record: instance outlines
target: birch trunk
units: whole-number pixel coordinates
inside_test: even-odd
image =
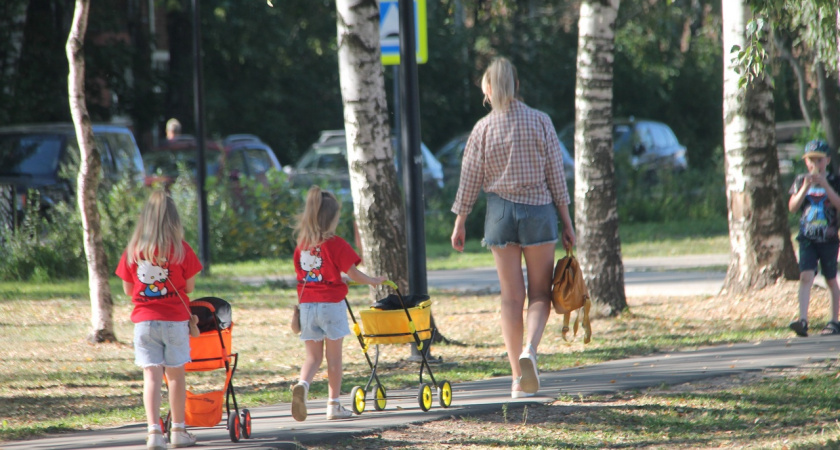
[[[87,261],[91,306],[91,329],[87,339],[92,343],[111,342],[116,341],[113,326],[113,301],[108,283],[109,273],[105,249],[102,238],[99,212],[96,198],[101,167],[100,153],[96,147],[90,117],[85,104],[85,89],[84,38],[87,26],[89,7],[89,0],[76,0],[73,20],[66,45],[66,50],[69,66],[68,84],[69,92],[69,103],[81,154],[77,186],[77,195],[79,211],[82,219],[84,246]]]
[[[737,294],[759,289],[775,283],[779,278],[798,279],[799,272],[787,224],[787,211],[780,188],[778,156],[776,152],[774,102],[771,84],[767,74],[739,89],[739,78],[731,50],[736,45],[743,49],[746,44],[746,25],[750,17],[749,6],[740,0],[722,2],[724,61],[723,111],[726,190],[731,251],[730,262],[722,292]]]
[[[619,223],[615,182],[612,134],[613,117],[612,102],[615,22],[620,0],[604,1],[582,1],[580,11],[576,90],[575,97],[576,114],[575,125],[575,224],[578,240],[578,257],[591,298],[599,315],[616,315],[627,307],[624,285],[624,273],[619,235]]]
[[[391,145],[379,41],[379,8],[376,0],[336,0],[339,68],[350,174],[350,183],[354,204],[354,215],[360,235],[366,274],[374,276],[385,276],[397,283],[402,292],[408,292],[408,269],[404,206],[395,168],[393,149]],[[372,289],[373,299],[384,297],[389,292],[382,286]]]

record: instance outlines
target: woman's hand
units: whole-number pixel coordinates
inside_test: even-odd
[[[453,249],[459,252],[463,252],[464,248],[465,238],[466,233],[465,230],[465,226],[466,216],[462,215],[458,215],[456,218],[453,230],[451,237],[451,244]]]
[[[570,251],[574,246],[576,242],[576,236],[573,228],[569,226],[570,227],[564,227],[562,235],[562,240],[563,246],[566,251]]]

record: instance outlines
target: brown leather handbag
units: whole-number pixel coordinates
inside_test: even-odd
[[[579,263],[572,253],[567,250],[566,256],[558,260],[555,267],[552,283],[552,300],[556,313],[564,315],[562,334],[564,340],[569,341],[568,336],[571,312],[578,310],[574,325],[574,337],[577,334],[582,312],[582,326],[584,330],[584,344],[589,343],[591,339],[591,327],[589,315],[591,307],[591,302],[587,288],[584,282]]]

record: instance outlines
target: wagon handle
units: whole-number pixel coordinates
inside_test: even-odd
[[[396,283],[390,280],[386,280],[381,283],[386,286],[390,287],[396,291],[398,291],[398,287],[397,287]],[[363,283],[359,283],[351,280],[347,282],[348,286],[359,286],[366,285]]]

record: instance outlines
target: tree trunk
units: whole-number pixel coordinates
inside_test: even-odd
[[[837,161],[838,149],[840,145],[840,108],[838,108],[838,101],[840,101],[840,93],[836,81],[832,79],[832,75],[826,69],[825,65],[821,62],[817,62],[815,66],[818,88],[819,108],[821,116],[821,122],[826,136],[826,140],[831,150],[830,155],[833,161]]]
[[[599,315],[615,315],[627,308],[624,286],[624,272],[620,246],[612,134],[613,115],[612,100],[615,23],[620,0],[605,1],[582,1],[580,12],[577,67],[575,137],[575,216],[579,259],[584,278],[592,300]]]
[[[735,46],[743,48],[747,45],[745,31],[749,16],[749,7],[744,1],[733,1],[722,2],[724,62],[724,100],[723,104],[725,167],[729,230],[731,249],[730,262],[722,292],[737,294],[760,289],[773,284],[780,278],[797,279],[799,274],[788,226],[787,212],[780,189],[779,167],[775,138],[774,98],[768,73],[739,89],[739,77],[730,51]]]
[[[84,37],[86,32],[89,8],[89,0],[76,0],[75,11],[71,28],[66,45],[66,50],[69,66],[68,84],[69,102],[81,154],[77,186],[78,205],[82,221],[84,245],[87,260],[91,306],[91,329],[88,339],[91,343],[111,342],[116,341],[113,326],[113,302],[108,282],[109,272],[104,244],[101,235],[100,217],[97,202],[97,194],[101,164],[100,153],[96,147],[90,118],[85,101],[84,71]]]
[[[408,293],[408,273],[404,206],[398,183],[387,118],[387,105],[384,87],[384,79],[379,42],[379,9],[376,0],[336,0],[339,70],[346,132],[351,191],[354,201],[354,215],[360,235],[366,271],[371,276],[386,276],[397,284],[402,292]],[[388,295],[387,288],[380,286],[371,290],[373,300]]]

